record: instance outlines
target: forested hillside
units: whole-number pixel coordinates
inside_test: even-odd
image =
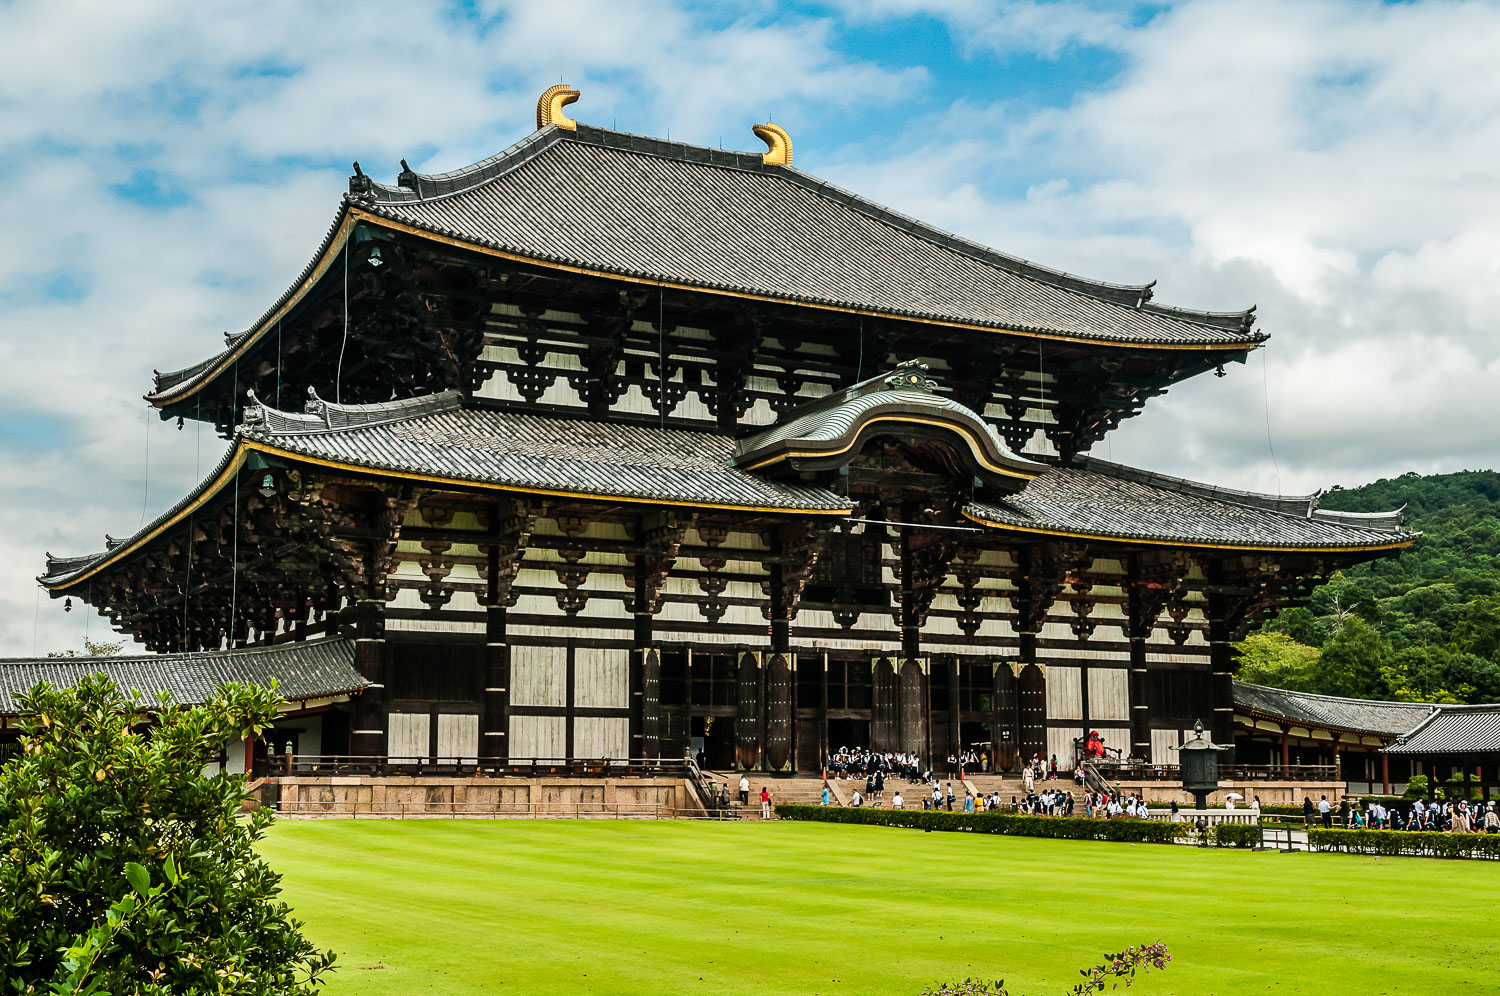
[[[1500,701],[1500,472],[1484,471],[1428,476],[1412,474],[1326,495],[1322,507],[1350,511],[1384,511],[1406,505],[1409,526],[1425,533],[1415,546],[1398,555],[1341,572],[1313,595],[1308,607],[1291,609],[1240,644],[1242,680],[1325,694],[1420,701],[1471,702]]]

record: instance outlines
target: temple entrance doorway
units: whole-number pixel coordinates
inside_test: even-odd
[[[735,766],[734,724],[732,719],[707,716],[692,716],[691,721],[691,744],[695,759],[702,752],[701,766],[709,771],[733,770]]]
[[[848,748],[854,750],[862,750],[869,747],[870,721],[866,719],[830,718],[828,722],[828,741],[830,753],[842,748]]]

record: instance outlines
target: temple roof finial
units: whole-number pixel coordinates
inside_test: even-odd
[[[762,155],[762,162],[767,165],[776,165],[791,166],[793,161],[793,147],[790,135],[784,128],[769,121],[764,124],[752,124],[752,131],[768,145],[768,151]]]
[[[561,83],[546,89],[538,100],[536,116],[536,125],[538,130],[552,124],[563,130],[576,131],[577,122],[562,113],[562,108],[578,100],[581,92]]]

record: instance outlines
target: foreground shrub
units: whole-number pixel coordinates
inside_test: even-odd
[[[1261,828],[1254,824],[1230,823],[1219,823],[1210,828],[1210,838],[1216,846],[1223,847],[1251,848],[1260,846],[1262,842]]]
[[[276,695],[267,689],[228,686],[202,708],[175,709],[163,701],[150,708],[126,699],[104,676],[92,676],[67,691],[40,685],[24,698],[22,753],[0,768],[0,935],[0,992],[66,994],[76,996],[192,994],[287,996],[312,992],[334,959],[313,949],[279,897],[280,879],[254,850],[273,816],[263,809],[243,817],[244,776],[203,772],[228,746],[267,727],[276,714]]]
[[[1052,817],[1002,813],[962,813],[933,810],[898,810],[863,808],[841,808],[799,805],[780,805],[775,808],[780,819],[824,822],[890,826],[935,831],[957,831],[1061,839],[1077,839],[1156,843],[1169,843],[1196,833],[1190,824],[1147,820]]]
[[[1426,856],[1448,858],[1500,858],[1500,835],[1382,830],[1355,830],[1314,828],[1309,831],[1309,843],[1313,850],[1392,856]]]
[[[1153,944],[1130,947],[1119,953],[1103,955],[1103,962],[1091,968],[1079,971],[1086,980],[1069,991],[1073,996],[1131,987],[1138,970],[1155,968],[1163,971],[1171,958],[1165,945],[1158,942]],[[931,986],[923,990],[921,996],[1010,996],[1002,980],[988,980],[965,978],[959,982]]]

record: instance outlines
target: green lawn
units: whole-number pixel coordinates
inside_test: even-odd
[[[1132,993],[1442,994],[1492,990],[1493,900],[1500,886],[1500,863],[1198,850],[1190,847],[1041,840],[804,823],[319,821],[279,823],[263,846],[315,943],[338,950],[340,967],[328,993],[393,994],[545,993],[714,994],[917,993],[929,982],[971,974],[1004,977],[1015,996],[1066,993],[1092,958],[1133,942],[1163,940],[1175,962],[1138,982]]]

